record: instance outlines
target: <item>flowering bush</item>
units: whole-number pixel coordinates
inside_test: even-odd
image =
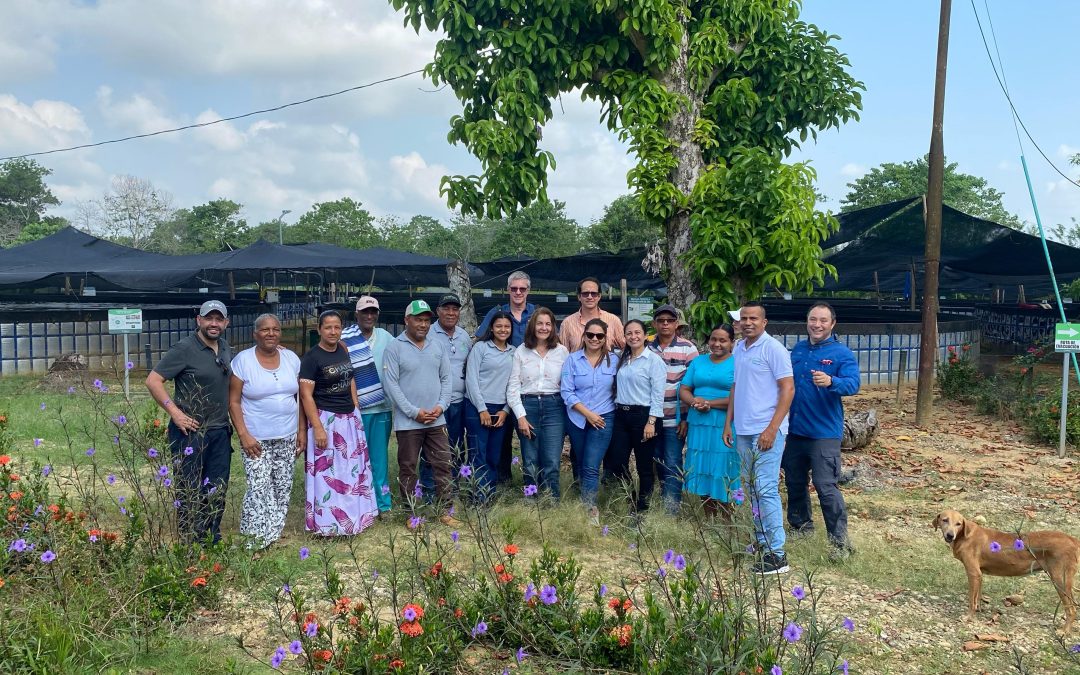
[[[965,344],[958,347],[950,345],[947,349],[947,361],[938,365],[937,374],[937,385],[943,397],[952,400],[967,402],[974,400],[983,379],[971,357],[971,345]]]

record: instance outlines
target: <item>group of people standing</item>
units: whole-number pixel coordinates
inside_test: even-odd
[[[801,535],[812,531],[808,493],[811,473],[834,550],[850,553],[843,498],[836,487],[843,420],[841,397],[858,391],[860,371],[852,353],[832,336],[836,313],[825,303],[814,304],[807,319],[808,338],[791,353],[765,331],[767,320],[761,303],[746,303],[734,323],[713,328],[705,355],[681,331],[687,326],[679,309],[663,304],[652,313],[652,338],[641,320],[622,321],[599,307],[600,282],[591,276],[578,283],[579,310],[558,324],[552,310],[529,303],[530,278],[521,271],[508,278],[509,303],[488,311],[474,337],[458,326],[461,302],[455,294],[444,295],[433,310],[424,300],[411,300],[405,311],[405,329],[397,338],[377,326],[380,308],[376,297],[360,297],[350,326],[337,311],[324,311],[318,318],[319,343],[300,358],[280,345],[281,323],[272,313],[255,320],[255,345],[233,356],[223,336],[229,317],[224,304],[213,300],[200,307],[197,333],[174,346],[147,378],[148,390],[170,415],[169,440],[182,477],[196,497],[180,507],[181,525],[195,537],[220,538],[220,519],[228,473],[230,418],[239,438],[248,480],[240,531],[262,547],[281,537],[296,457],[305,456],[305,529],[326,536],[359,534],[391,507],[393,488],[405,502],[435,498],[444,508],[439,521],[457,527],[450,507],[459,486],[463,498],[482,504],[510,477],[512,431],[518,435],[527,493],[561,498],[560,468],[565,436],[569,436],[572,474],[592,522],[599,523],[597,498],[602,482],[631,481],[631,454],[638,474],[631,509],[646,511],[657,481],[665,508],[676,513],[684,491],[701,497],[709,514],[725,511],[733,501],[752,500],[762,573],[786,572],[785,539],[778,484],[780,466],[786,470],[789,524]],[[388,449],[391,430],[397,435],[398,476],[394,487],[389,481]],[[175,402],[168,397],[163,382],[176,380]]]

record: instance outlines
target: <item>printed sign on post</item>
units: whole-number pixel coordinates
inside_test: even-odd
[[[141,309],[128,309],[108,309],[108,332],[111,334],[137,334],[142,332],[143,328],[142,313]]]

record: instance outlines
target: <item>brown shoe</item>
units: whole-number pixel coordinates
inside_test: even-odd
[[[464,524],[460,521],[449,514],[445,514],[439,517],[439,522],[445,526],[455,528],[459,528]]]

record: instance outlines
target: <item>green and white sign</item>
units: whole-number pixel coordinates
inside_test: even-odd
[[[1080,352],[1080,324],[1068,323],[1058,323],[1055,327],[1055,340],[1054,344],[1056,352],[1062,352],[1071,353]]]
[[[141,309],[108,309],[108,332],[111,334],[137,334],[142,332],[143,326],[142,314]]]

